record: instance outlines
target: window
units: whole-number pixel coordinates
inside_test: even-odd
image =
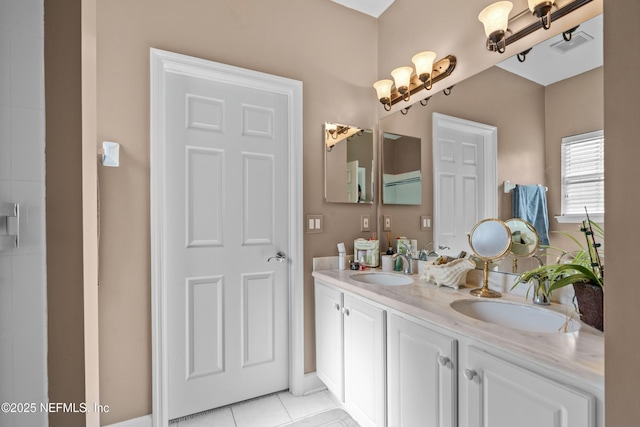
[[[580,221],[585,218],[585,207],[591,218],[597,220],[602,220],[604,216],[604,134],[602,130],[563,138],[561,146],[562,164],[562,217],[558,217],[559,222],[567,222]]]

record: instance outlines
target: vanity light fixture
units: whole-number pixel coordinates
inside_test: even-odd
[[[331,123],[325,123],[325,140],[326,148],[328,152],[332,151],[334,145],[341,141],[345,139],[349,140],[353,135],[358,134],[360,135],[363,134],[363,130],[357,127]]]
[[[404,100],[407,101],[410,99],[409,87],[411,82],[411,76],[413,72],[413,68],[406,66],[402,66],[404,67],[399,67],[390,72],[394,80],[396,88],[401,95]]]
[[[554,6],[555,0],[528,0],[528,9],[516,14],[510,20],[508,16],[513,6],[510,1],[499,1],[488,6],[479,14],[478,19],[483,23],[487,39],[486,46],[488,50],[500,53],[504,53],[507,46],[542,28],[549,29],[552,21],[555,21],[589,3],[594,0],[572,0],[552,12]],[[526,26],[513,34],[508,28],[509,21],[518,19],[529,14],[529,10],[538,18],[535,22]],[[571,29],[564,33],[565,40],[571,37],[571,32],[576,29]],[[510,33],[509,37],[506,33]]]
[[[350,127],[348,126],[339,125],[331,124],[327,124],[326,127],[327,136],[327,140],[331,138],[332,139],[337,140],[340,135],[345,134],[349,131]]]
[[[435,52],[427,51],[423,51],[413,56],[412,61],[415,66],[415,73],[412,67],[405,66],[394,69],[391,73],[394,80],[386,79],[379,80],[373,85],[376,90],[378,100],[382,103],[385,110],[390,111],[393,105],[402,100],[409,101],[411,96],[423,90],[430,90],[433,84],[447,77],[452,73],[456,66],[457,61],[455,56],[449,55],[442,59],[434,63],[436,56]]]
[[[514,5],[509,1],[499,1],[488,6],[481,11],[478,18],[483,24],[487,38],[487,50],[496,51],[500,53],[504,53],[506,49],[506,34],[508,27],[509,15]]]
[[[547,31],[551,26],[551,10],[555,0],[546,0],[542,1],[536,0],[528,0],[528,5],[531,12],[538,18],[540,18],[540,22],[543,28]]]
[[[427,90],[430,90],[432,87],[431,76],[433,69],[433,63],[436,57],[436,53],[432,51],[425,51],[417,54],[412,57],[412,61],[415,65],[416,73],[419,79],[424,85]]]

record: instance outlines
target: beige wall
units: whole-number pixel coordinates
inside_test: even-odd
[[[49,402],[81,403],[85,401],[84,372],[83,251],[82,163],[81,58],[81,20],[79,0],[62,0],[54,3],[45,1],[45,66],[46,148],[47,288],[48,322],[48,368]],[[49,414],[49,426],[84,425],[84,415],[80,413],[60,412]]]
[[[600,67],[569,79],[545,87],[545,123],[546,155],[545,160],[546,180],[549,190],[547,194],[550,229],[574,233],[576,237],[583,241],[583,237],[579,232],[580,224],[559,224],[554,217],[561,214],[561,158],[560,149],[562,137],[569,136],[604,129],[604,68]],[[551,236],[553,245],[568,250],[578,249],[575,244],[568,238],[556,233]]]
[[[640,14],[640,3],[636,0],[618,0],[605,2],[604,24],[605,34],[604,101],[606,142],[605,147],[605,165],[606,243],[607,249],[605,315],[605,354],[606,426],[611,427],[636,426],[640,424],[640,380],[640,334],[636,331],[640,321],[640,287],[637,283],[638,245],[640,238],[640,229],[634,225],[636,213],[640,210],[640,194],[636,186],[640,179],[640,169],[637,165],[640,158],[640,145],[637,140],[640,133],[640,84],[637,78],[640,73],[640,56],[632,53],[640,51],[640,39],[637,35],[637,18]]]
[[[315,367],[311,267],[312,256],[336,254],[338,238],[348,245],[359,235],[360,214],[374,214],[374,207],[323,203],[323,124],[327,121],[373,128],[376,123],[376,106],[372,99],[374,92],[370,85],[375,80],[376,54],[376,20],[326,0],[273,0],[267,1],[235,0],[193,0],[180,2],[165,0],[111,0],[98,3],[97,15],[98,73],[98,140],[112,140],[121,143],[121,167],[99,169],[101,214],[100,269],[100,399],[112,409],[102,417],[102,423],[107,424],[151,413],[150,235],[149,226],[149,48],[154,47],[303,81],[304,137],[304,213],[324,214],[324,234],[305,234],[305,367],[308,372]]]

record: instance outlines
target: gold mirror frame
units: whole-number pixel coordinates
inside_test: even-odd
[[[513,260],[512,269],[513,273],[517,273],[518,269],[518,258],[528,258],[533,256],[538,250],[540,242],[540,238],[538,233],[534,226],[529,222],[520,218],[511,218],[505,222],[511,231],[512,245],[511,243],[510,255],[513,256]],[[514,240],[514,234],[518,232],[522,232],[525,231],[529,233],[529,234],[523,238],[533,239],[533,243],[525,245],[521,243],[517,244]],[[527,250],[523,248],[530,248]]]
[[[512,242],[511,237],[511,231],[504,221],[492,218],[487,218],[477,223],[468,236],[469,245],[471,249],[477,257],[484,261],[484,269],[483,286],[470,291],[471,295],[486,298],[498,298],[502,296],[500,292],[489,289],[488,285],[489,279],[489,263],[502,258],[510,252]],[[492,252],[484,252],[484,248],[479,252],[481,246],[487,242],[487,237],[491,237],[490,245],[493,250]],[[504,231],[504,235],[500,236],[502,231]],[[482,238],[482,241],[477,240]],[[476,241],[474,246],[474,240]]]

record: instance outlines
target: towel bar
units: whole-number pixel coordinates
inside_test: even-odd
[[[19,245],[19,205],[14,203],[0,202],[0,250],[7,250],[17,248]]]
[[[504,183],[504,193],[508,193],[512,191],[516,186],[516,184],[514,184],[507,180],[505,180]],[[548,187],[544,187],[546,192],[547,190],[548,192]],[[537,184],[540,186],[543,186],[539,184]]]

